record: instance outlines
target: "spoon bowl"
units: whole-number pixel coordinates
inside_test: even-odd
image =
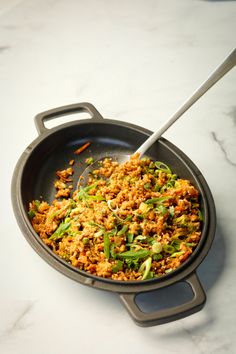
[[[102,165],[103,161],[107,158],[111,159],[111,160],[116,162],[119,164],[120,164],[124,163],[130,159],[131,155],[124,154],[120,154],[118,155],[113,155],[105,156],[97,160],[93,163],[87,167],[85,169],[81,175],[79,179],[78,184],[80,186],[84,186],[88,184],[89,180],[90,177],[93,171],[99,169]]]

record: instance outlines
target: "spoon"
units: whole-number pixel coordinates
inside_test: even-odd
[[[175,121],[183,115],[188,109],[218,81],[229,71],[236,65],[236,47],[225,59],[212,73],[193,93],[178,109],[164,124],[143,143],[134,153],[139,153],[141,158],[145,153],[162,135],[169,127],[173,125]],[[107,157],[111,158],[119,163],[123,163],[129,160],[130,155],[121,155],[111,155],[103,157],[96,161],[85,169],[80,177],[79,182],[80,185],[88,184],[89,176],[92,171],[97,169],[101,166],[101,162]]]

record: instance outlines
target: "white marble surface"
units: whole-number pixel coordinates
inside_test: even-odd
[[[200,267],[198,273],[207,294],[207,302],[203,311],[184,319],[158,327],[142,328],[134,324],[121,304],[116,295],[86,287],[72,281],[48,266],[28,245],[17,226],[10,202],[10,182],[14,167],[21,153],[37,135],[33,120],[34,115],[44,110],[71,103],[86,101],[92,102],[104,116],[134,123],[152,130],[156,129],[198,85],[235,45],[236,21],[236,1],[172,0],[121,0],[63,0],[0,0],[0,64],[1,180],[0,289],[0,354],[60,354],[69,353],[126,354],[151,353],[171,354],[175,353],[210,354],[236,353],[235,319],[236,315],[236,284],[235,279],[236,257],[235,213],[236,181],[236,68],[232,71],[166,133],[165,137],[187,153],[203,173],[209,184],[215,200],[218,217],[217,233],[211,251]]]

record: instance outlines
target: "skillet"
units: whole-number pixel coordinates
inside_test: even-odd
[[[33,229],[27,214],[29,202],[35,199],[41,199],[50,202],[54,199],[55,191],[53,184],[55,177],[55,172],[66,168],[71,158],[76,160],[74,167],[74,189],[76,188],[78,179],[86,166],[84,161],[88,157],[93,156],[95,160],[108,155],[131,154],[150,136],[152,132],[142,127],[121,121],[103,118],[92,104],[85,102],[60,107],[38,114],[35,118],[35,124],[39,135],[24,151],[17,162],[12,179],[12,204],[16,219],[23,234],[35,251],[47,262],[53,267],[65,275],[78,282],[88,286],[109,291],[116,292],[133,319],[138,325],[149,326],[161,324],[179,319],[192,314],[202,309],[206,300],[206,295],[196,273],[197,268],[208,253],[215,235],[216,223],[215,205],[211,192],[202,174],[192,161],[180,150],[168,140],[161,138],[149,149],[146,155],[152,159],[162,161],[171,167],[178,177],[190,180],[200,192],[200,202],[203,219],[203,227],[201,240],[191,256],[176,270],[160,278],[138,281],[130,281],[126,282],[97,277],[74,267],[56,255],[46,246]],[[180,305],[152,312],[143,312],[136,303],[136,296],[139,294],[167,287],[179,282],[184,282],[190,285],[193,294],[192,299]],[[82,112],[87,112],[91,118],[73,121],[48,129],[45,125],[46,121],[63,116]],[[89,141],[91,143],[90,147],[77,157],[73,153],[78,147]]]

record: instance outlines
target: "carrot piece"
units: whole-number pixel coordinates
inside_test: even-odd
[[[88,142],[86,143],[79,148],[75,151],[73,152],[78,155],[84,151],[89,145],[90,147],[90,144],[92,143]]]

